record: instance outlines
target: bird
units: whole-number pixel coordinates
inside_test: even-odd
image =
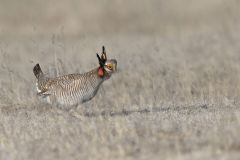
[[[99,64],[99,66],[85,73],[77,73],[59,76],[54,78],[49,77],[44,74],[39,64],[36,64],[33,69],[33,72],[37,80],[36,85],[37,91],[37,95],[44,99],[51,104],[57,104],[63,106],[72,106],[76,105],[81,104],[90,100],[96,95],[99,89],[103,82],[111,77],[113,73],[116,73],[117,69],[117,59],[112,59],[108,60],[107,57],[105,48],[103,45],[102,49],[102,53],[100,57],[98,53],[96,54]]]

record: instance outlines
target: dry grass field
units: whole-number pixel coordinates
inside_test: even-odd
[[[41,1],[8,1],[0,0],[0,94],[0,159],[96,159],[174,159],[178,160],[207,159],[240,159],[240,48],[240,12],[237,7],[239,1],[220,1],[214,0],[197,2],[185,0],[157,1],[134,1],[130,2],[116,1],[60,1],[51,1],[45,4]],[[42,102],[36,97],[35,78],[31,70],[36,63],[40,63],[43,70],[51,76],[88,71],[98,65],[96,52],[100,52],[102,44],[106,46],[108,56],[117,59],[119,71],[109,80],[105,82],[95,98],[91,101],[78,106],[74,114]]]

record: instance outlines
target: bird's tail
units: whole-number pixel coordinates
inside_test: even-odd
[[[36,64],[33,69],[33,72],[36,77],[38,80],[43,78],[44,76],[44,75],[39,64]]]

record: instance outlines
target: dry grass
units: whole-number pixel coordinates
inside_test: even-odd
[[[167,159],[216,158],[238,158],[240,146],[238,135],[240,128],[240,112],[239,107],[240,83],[239,49],[237,45],[231,45],[230,40],[220,33],[197,33],[180,39],[140,36],[124,36],[114,40],[113,37],[81,39],[77,41],[64,41],[58,40],[53,45],[50,40],[39,40],[37,45],[30,41],[26,41],[19,43],[10,43],[6,46],[1,45],[2,50],[7,54],[2,54],[1,81],[1,124],[0,141],[1,159],[98,159],[120,159],[124,158],[149,159],[157,159],[161,157]],[[38,101],[35,95],[34,77],[31,70],[35,62],[41,62],[44,70],[53,70],[51,66],[57,65],[60,73],[84,72],[96,65],[95,51],[100,49],[100,42],[105,42],[109,56],[118,59],[120,71],[108,81],[104,83],[99,93],[93,100],[78,107],[74,116],[70,113],[62,111],[56,108]],[[239,41],[238,37],[232,37],[234,41]],[[57,53],[56,64],[54,54],[47,53]]]
[[[191,24],[186,28],[178,21],[185,18],[181,14],[176,20],[177,26],[168,28],[168,34],[163,34],[151,28],[159,23],[151,23],[141,29],[133,33],[131,29],[124,28],[122,32],[115,33],[113,29],[109,34],[100,34],[101,28],[95,29],[90,27],[88,31],[95,30],[100,36],[93,34],[74,37],[66,35],[61,29],[52,33],[44,37],[32,35],[12,39],[1,37],[0,44],[0,159],[200,159],[239,159],[240,143],[239,137],[240,127],[240,47],[239,22],[235,19],[237,15],[231,16],[235,21],[230,23],[228,18],[234,13],[239,13],[234,9],[227,10],[231,3],[225,5],[212,1],[211,5],[206,1],[208,7],[205,11],[213,12],[213,18],[206,19],[204,13],[199,23],[204,21],[206,25],[197,29]],[[73,112],[67,112],[37,100],[35,88],[35,78],[32,72],[32,67],[39,62],[42,66],[43,70],[52,76],[78,72],[84,72],[94,68],[97,64],[96,51],[100,51],[103,43],[106,47],[108,56],[117,59],[119,72],[109,80],[105,82],[96,97],[91,101],[80,106]],[[207,22],[214,18],[215,14],[224,13],[226,8],[228,15],[223,16],[214,26]],[[165,21],[166,27],[171,26],[175,16],[183,6],[179,6],[180,8],[170,15],[167,14],[165,18],[170,17],[171,22]],[[203,10],[201,6],[189,10],[185,13],[193,13],[193,19],[197,13],[196,9]],[[158,15],[157,9],[153,7],[153,12],[147,12],[150,18]],[[114,21],[110,20],[110,28],[120,29],[113,26]],[[176,2],[172,1],[163,5],[170,6]],[[138,21],[133,23],[142,25],[142,21]],[[191,15],[184,22],[191,21]],[[131,5],[127,7],[127,11],[131,9]],[[126,22],[120,17],[120,22]],[[5,22],[0,15],[0,20]],[[15,31],[18,35],[21,31]],[[160,13],[165,13],[167,9]],[[226,23],[221,23],[226,19]]]

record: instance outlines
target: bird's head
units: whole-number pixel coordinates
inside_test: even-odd
[[[102,50],[101,58],[98,54],[97,52],[97,57],[99,62],[100,68],[99,66],[98,74],[101,78],[102,77],[110,78],[113,72],[114,74],[117,70],[117,61],[116,59],[112,59],[108,60],[107,57],[105,48],[103,45]]]

